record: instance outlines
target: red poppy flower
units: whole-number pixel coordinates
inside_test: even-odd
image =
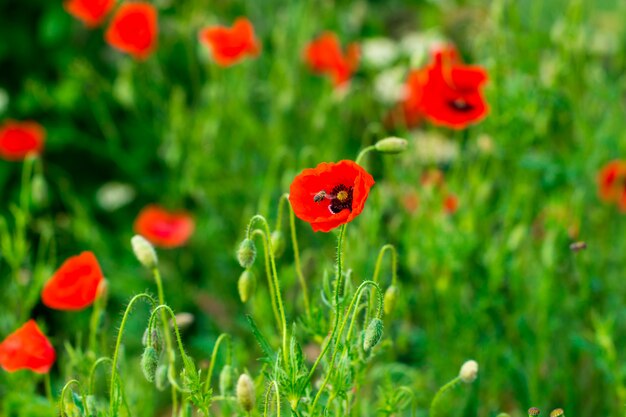
[[[22,122],[10,120],[4,123],[0,128],[0,157],[11,161],[22,160],[30,153],[37,154],[41,153],[44,145],[45,131],[43,127],[37,123],[30,121]]]
[[[626,212],[626,161],[616,160],[608,163],[601,169],[597,177],[598,186],[600,198],[606,202],[616,203],[622,212]]]
[[[312,225],[313,230],[327,232],[343,224],[350,222],[361,213],[371,188],[375,182],[371,175],[353,161],[345,160],[336,163],[320,163],[316,168],[303,170],[294,180],[290,187],[289,200],[296,216]]]
[[[481,89],[488,79],[486,71],[482,67],[462,65],[455,48],[447,45],[434,52],[433,61],[426,67],[409,73],[406,84],[406,97],[401,104],[401,113],[407,126],[411,127],[417,125],[424,117],[435,124],[446,126],[455,129],[462,129],[483,119],[487,114],[489,110]]]
[[[104,278],[99,264],[94,254],[88,250],[79,255],[68,258],[47,282],[44,287],[42,293],[42,300],[45,305],[51,308],[61,310],[79,310],[87,307],[92,304],[98,295],[98,290]]]
[[[331,32],[325,32],[321,36],[310,43],[305,50],[305,60],[312,71],[319,74],[328,74],[332,79],[336,86],[341,86],[350,80],[353,72],[357,69],[360,56],[360,50],[358,45],[353,43],[348,46],[345,54],[343,53],[337,36]]]
[[[157,24],[157,13],[155,7],[148,3],[138,2],[122,4],[117,10],[111,21],[105,35],[106,41],[112,46],[124,52],[128,53],[137,59],[146,59],[153,51],[156,46],[158,29]]]
[[[222,66],[230,66],[240,61],[247,56],[257,56],[260,51],[260,45],[254,34],[254,29],[250,21],[245,18],[238,18],[231,28],[220,26],[209,27],[200,31],[199,36],[200,41],[211,49],[213,57],[218,64]]]
[[[56,358],[56,354],[54,348],[46,337],[41,331],[35,321],[31,319],[21,327],[4,339],[0,344],[0,365],[5,371],[12,372],[23,369],[28,369],[38,373],[47,373],[50,369]]]
[[[134,230],[155,245],[166,248],[172,248],[181,246],[185,244],[193,233],[195,226],[194,220],[189,213],[182,211],[170,212],[159,206],[155,205],[147,205],[139,214],[134,224]]]
[[[459,204],[457,196],[453,194],[449,194],[444,197],[443,203],[443,207],[444,211],[448,214],[454,214],[458,209]]]
[[[94,27],[99,25],[115,4],[115,0],[68,0],[64,2],[64,7],[66,11],[84,23],[88,27]]]

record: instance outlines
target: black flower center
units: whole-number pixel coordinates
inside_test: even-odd
[[[474,109],[474,106],[467,102],[465,99],[461,98],[457,98],[457,99],[448,101],[449,106],[458,111],[463,112],[468,112]]]
[[[353,194],[353,187],[348,187],[342,184],[339,184],[333,188],[330,194],[331,201],[329,207],[329,209],[332,214],[336,214],[347,208],[351,211],[352,210]]]

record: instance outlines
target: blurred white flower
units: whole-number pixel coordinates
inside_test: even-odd
[[[381,102],[387,104],[394,104],[402,100],[406,96],[406,92],[404,80],[406,75],[406,69],[400,65],[383,71],[378,74],[374,80],[374,93],[376,98]]]
[[[447,163],[453,161],[458,157],[459,151],[458,143],[452,140],[448,139],[442,134],[435,132],[416,132],[414,135],[414,143],[413,147],[416,151],[417,159],[424,163]]]
[[[133,187],[127,184],[116,182],[111,182],[103,185],[99,188],[96,194],[96,200],[101,208],[107,211],[114,211],[130,203],[135,197],[136,193]]]
[[[426,32],[414,32],[406,35],[400,40],[401,49],[405,56],[409,57],[411,67],[421,67],[428,63],[430,59],[430,54],[433,49],[448,43],[442,35],[435,31],[428,31]]]
[[[378,69],[383,68],[393,63],[394,60],[398,57],[399,53],[398,47],[394,41],[388,38],[380,37],[375,38],[370,38],[363,41],[361,47],[362,58],[364,65],[370,67]]]

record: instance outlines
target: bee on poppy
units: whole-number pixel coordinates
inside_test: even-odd
[[[290,187],[289,200],[297,217],[311,224],[314,231],[322,231],[327,232],[341,225],[351,221],[362,212],[370,190],[375,182],[371,175],[355,162],[346,160],[335,163],[321,163],[315,168],[306,169],[296,176]]]
[[[0,157],[6,160],[13,161],[23,160],[29,154],[38,154],[42,152],[44,145],[45,136],[46,136],[44,128],[38,123],[31,121],[20,122],[20,121],[9,120],[0,125]]]
[[[254,29],[251,23],[248,19],[241,17],[236,20],[231,28],[222,26],[214,26],[205,28],[200,31],[199,36],[199,41],[211,49],[212,55],[217,64],[224,67],[233,65],[241,61],[247,56],[253,57],[258,55],[261,49],[260,42],[255,38]]]
[[[140,60],[147,59],[156,47],[158,27],[157,24],[157,12],[153,4],[142,2],[123,3],[116,11],[105,34],[106,41],[112,46],[121,51],[129,54],[135,58]]]
[[[37,373],[48,373],[56,358],[56,352],[47,337],[42,333],[35,321],[31,319],[18,329],[6,337],[0,344],[0,365],[5,371],[12,372],[24,369],[28,369]]]

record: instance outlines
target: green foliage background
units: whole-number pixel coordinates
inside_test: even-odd
[[[392,133],[410,139],[410,150],[397,157],[369,156],[366,165],[377,181],[363,213],[348,229],[346,261],[358,281],[371,277],[379,247],[392,242],[400,253],[401,305],[391,317],[385,317],[385,338],[391,345],[376,358],[382,392],[400,382],[416,389],[420,409],[426,410],[434,391],[457,373],[462,361],[474,357],[481,365],[479,380],[467,390],[456,390],[446,412],[451,415],[486,416],[505,411],[517,416],[533,405],[547,410],[559,406],[576,416],[622,415],[626,400],[624,280],[626,217],[598,200],[594,176],[604,163],[626,155],[626,3],[617,0],[447,1],[180,1],[158,0],[160,33],[158,51],[144,63],[112,51],[103,41],[103,29],[87,30],[64,11],[60,1],[0,1],[0,88],[6,103],[0,107],[0,118],[37,119],[48,132],[42,170],[49,191],[47,203],[32,207],[33,217],[28,226],[29,252],[23,264],[28,290],[10,285],[11,269],[5,261],[0,267],[1,286],[0,337],[10,333],[31,313],[20,297],[32,293],[32,315],[45,323],[61,359],[53,372],[53,387],[59,389],[70,376],[83,374],[81,352],[67,353],[64,345],[84,340],[90,311],[73,314],[49,311],[35,299],[42,283],[64,259],[85,249],[96,252],[110,285],[109,315],[104,319],[112,343],[121,310],[132,294],[155,287],[130,252],[133,219],[148,202],[192,211],[198,226],[188,247],[159,252],[168,301],[176,311],[192,312],[196,320],[183,336],[195,359],[207,358],[219,332],[233,333],[237,363],[254,371],[260,354],[244,317],[247,312],[271,333],[271,311],[262,279],[253,302],[242,305],[235,285],[241,270],[233,256],[250,215],[261,213],[274,221],[278,199],[301,169],[326,161],[354,158],[360,149]],[[460,133],[426,125],[413,132],[387,130],[381,123],[389,108],[376,99],[373,84],[377,70],[362,66],[345,97],[338,97],[327,79],[311,75],[302,62],[302,47],[322,30],[336,30],[344,44],[380,35],[397,39],[407,32],[434,30],[455,41],[467,62],[485,66],[491,75],[486,95],[492,111],[485,121]],[[198,29],[213,23],[230,24],[238,15],[250,18],[264,47],[259,57],[228,69],[217,68],[197,40]],[[130,399],[142,403],[141,415],[155,415],[168,401],[141,378],[137,357],[145,319],[137,317],[127,338],[124,367]],[[5,415],[35,415],[44,404],[41,385],[27,373],[0,373],[0,393]],[[317,298],[324,271],[333,271],[335,235],[312,232],[307,224],[297,223],[307,279]],[[444,170],[449,189],[459,196],[460,210],[450,217],[441,212],[438,193],[420,186],[422,172],[435,166]],[[419,152],[425,135],[440,134],[458,144],[458,157],[443,163],[425,162]],[[98,205],[97,190],[110,181],[131,185],[137,194],[129,204],[111,212]],[[301,311],[290,245],[279,263],[288,318]],[[21,163],[1,162],[0,187],[6,217],[20,190]],[[404,198],[416,193],[421,204],[414,214],[404,209]],[[568,246],[576,238],[587,242],[588,250],[573,254]],[[36,257],[43,235],[52,237],[51,249]],[[494,147],[488,152],[478,145],[486,136]],[[370,393],[380,407],[385,394]],[[396,64],[409,68],[407,59]]]

